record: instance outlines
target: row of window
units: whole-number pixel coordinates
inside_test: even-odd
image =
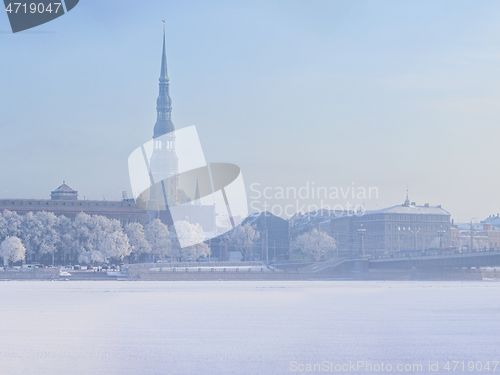
[[[389,230],[398,231],[430,231],[447,230],[447,226],[427,225],[417,226],[413,226],[407,225],[409,226],[402,225],[402,226],[395,224],[386,224],[386,229]]]
[[[363,220],[369,221],[378,220],[384,220],[405,221],[449,221],[449,215],[430,215],[426,214],[404,215],[388,215],[378,214],[376,215],[369,215],[363,216]]]
[[[123,226],[130,223],[140,223],[141,221],[142,220],[138,218],[136,219],[119,219],[121,225]]]
[[[423,241],[429,241],[435,239],[439,239],[439,236],[429,236],[417,235],[417,237],[416,238],[413,234],[411,235],[388,235],[386,236],[386,240],[390,242],[392,239],[392,242],[408,242],[415,241],[415,240],[419,243]],[[443,241],[445,241],[445,239],[443,236]]]
[[[108,203],[86,203],[80,202],[74,203],[76,202],[52,201],[48,201],[46,202],[26,202],[27,205],[31,205],[36,203],[36,205],[42,205],[42,203],[45,203],[45,205],[51,205],[51,206],[55,205],[57,206],[60,202],[61,204],[62,205],[69,205],[73,206],[77,205],[82,206],[89,206],[93,205],[97,206],[101,205],[102,206],[108,206]],[[11,204],[12,205],[24,205],[23,201],[16,202],[14,201],[3,201],[3,205]],[[129,205],[127,206],[132,206],[132,204],[130,203],[120,203],[119,206],[122,207]],[[110,206],[115,206],[115,203],[111,203]]]

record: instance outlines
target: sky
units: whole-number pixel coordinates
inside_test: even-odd
[[[481,220],[500,211],[499,179],[500,101],[500,2],[496,1],[293,1],[174,1],[82,0],[72,11],[54,21],[13,35],[5,12],[0,15],[0,170],[0,198],[45,198],[64,181],[79,192],[79,199],[120,199],[123,190],[131,192],[126,159],[133,150],[152,138],[161,59],[162,19],[166,19],[166,37],[173,121],[177,129],[196,124],[207,161],[232,163],[240,166],[247,189],[250,211],[261,209],[265,204],[283,217],[294,210],[307,211],[308,206],[363,205],[367,209],[377,209],[403,203],[408,186],[410,200],[420,204],[441,205],[457,221]],[[312,196],[312,186],[339,192],[321,201]],[[372,187],[372,195],[351,196],[352,187],[357,194]],[[303,188],[301,198],[292,194]],[[281,187],[290,194],[280,195]]]

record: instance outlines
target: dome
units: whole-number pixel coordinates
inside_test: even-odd
[[[168,133],[174,131],[174,126],[171,120],[162,119],[158,119],[154,127],[154,133],[153,138],[156,138],[163,135]]]

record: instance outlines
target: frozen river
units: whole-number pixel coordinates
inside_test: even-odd
[[[403,373],[470,373],[469,367],[489,366],[491,374],[496,361],[500,361],[500,282],[357,282],[351,281],[247,282],[78,282],[10,281],[0,283],[0,374],[214,374],[261,374],[320,373],[376,373],[390,365],[392,370],[413,368]],[[438,367],[438,371],[428,371],[429,363]],[[451,370],[442,369],[450,361]],[[360,366],[353,371],[353,362]],[[495,372],[500,373],[500,364]]]

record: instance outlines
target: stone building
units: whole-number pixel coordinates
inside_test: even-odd
[[[121,201],[91,200],[78,200],[78,192],[77,192],[64,183],[51,193],[51,199],[0,199],[0,211],[7,210],[14,211],[21,215],[31,212],[44,211],[51,212],[57,215],[63,215],[69,218],[73,219],[78,213],[83,212],[90,215],[101,215],[113,219],[119,220],[122,225],[133,222],[138,222],[144,225],[146,220],[146,211],[137,207],[133,200],[125,199]]]
[[[303,215],[303,220],[299,220],[294,223],[292,234],[293,238],[306,231],[310,231],[314,228],[325,231],[335,239],[337,244],[337,251],[339,256],[346,256],[362,254],[362,241],[365,254],[378,255],[399,253],[404,252],[408,253],[422,251],[427,249],[447,247],[451,246],[451,219],[450,214],[440,206],[418,205],[414,202],[409,202],[408,197],[403,204],[382,209],[362,212],[336,212],[324,210]]]

